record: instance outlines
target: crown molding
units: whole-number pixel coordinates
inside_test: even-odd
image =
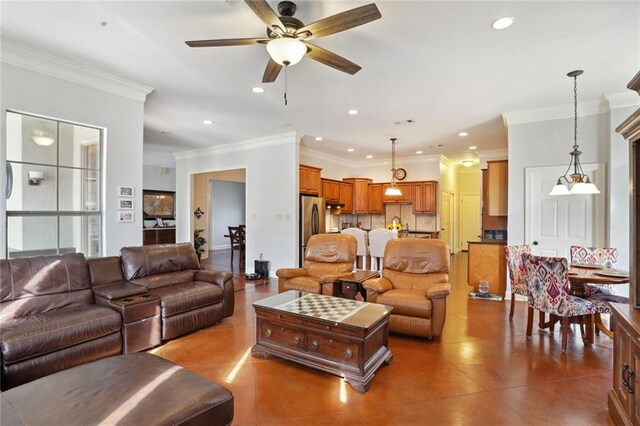
[[[366,168],[371,167],[386,166],[390,164],[390,157],[383,160],[376,161],[366,160],[350,160],[303,146],[301,149],[300,153],[306,156],[314,159],[328,161],[345,167],[356,168]],[[435,162],[439,162],[441,157],[440,155],[422,155],[418,157],[396,157],[396,162],[399,167],[409,164],[423,164]]]
[[[147,95],[155,89],[102,71],[94,69],[76,62],[58,57],[45,52],[26,47],[2,38],[0,42],[1,53],[0,58],[1,62],[47,75],[100,90],[137,101],[145,102]]]
[[[347,167],[354,167],[354,161],[347,160],[341,157],[331,154],[309,148],[304,146],[300,146],[300,154],[310,158],[323,161],[327,161]]]
[[[508,112],[502,113],[503,119],[507,126],[530,123],[570,118],[574,118],[574,107],[572,103],[571,105],[564,105]],[[578,103],[578,116],[585,116],[601,114],[609,111],[608,105],[601,100],[595,101]]]
[[[628,91],[626,92],[607,94],[603,95],[602,99],[608,106],[609,110],[613,109],[629,107],[636,107],[640,105],[640,96],[635,92]]]
[[[300,137],[296,132],[288,132],[286,133],[257,138],[206,148],[173,153],[174,157],[177,161],[235,152],[239,152],[248,151],[261,148],[286,144],[298,144]]]

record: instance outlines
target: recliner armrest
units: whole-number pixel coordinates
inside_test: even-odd
[[[147,292],[147,288],[143,286],[139,285],[124,280],[117,282],[93,287],[92,290],[95,296],[109,300],[113,300],[143,294]]]
[[[195,272],[194,280],[198,281],[202,281],[212,283],[217,285],[223,289],[232,281],[233,275],[228,272],[216,272],[208,270],[199,270]]]
[[[448,283],[437,283],[430,287],[427,292],[427,297],[431,299],[444,297],[448,296],[451,292],[451,285]]]
[[[382,293],[392,289],[393,287],[392,283],[387,279],[383,277],[378,277],[380,278],[375,278],[367,280],[362,283],[363,287],[369,291],[372,291],[378,293]]]
[[[281,268],[276,271],[277,278],[290,279],[301,276],[307,276],[308,274],[306,269],[304,268]]]

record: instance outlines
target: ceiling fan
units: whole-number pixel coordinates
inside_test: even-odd
[[[358,72],[362,67],[332,52],[310,43],[309,41],[353,28],[381,18],[381,14],[375,4],[370,4],[339,13],[306,25],[293,16],[298,8],[292,1],[283,1],[278,4],[278,11],[281,16],[277,15],[265,0],[244,0],[253,11],[267,26],[267,38],[247,38],[186,41],[187,45],[191,47],[209,47],[265,44],[270,57],[261,82],[268,83],[275,81],[283,66],[290,66],[296,64],[306,55],[312,59],[338,70],[352,75]]]

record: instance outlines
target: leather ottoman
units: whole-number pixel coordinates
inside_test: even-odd
[[[83,425],[106,424],[153,425],[231,425],[234,412],[234,399],[230,391],[186,369],[154,355],[143,353],[134,353],[107,358],[49,375],[1,393],[0,398],[3,426],[24,425]]]

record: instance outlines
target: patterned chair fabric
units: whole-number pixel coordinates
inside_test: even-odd
[[[584,263],[596,265],[601,265],[607,268],[614,268],[617,262],[618,252],[616,248],[583,247],[581,246],[571,246],[570,250],[571,260],[572,263]],[[587,296],[592,296],[596,294],[600,294],[613,295],[613,286],[604,284],[587,284],[585,291]]]
[[[510,280],[511,292],[520,295],[527,296],[528,292],[526,280],[527,276],[527,271],[523,261],[522,255],[525,253],[531,253],[530,245],[521,245],[519,246],[505,246],[504,248]]]
[[[586,300],[569,294],[568,263],[566,258],[537,256],[525,253],[523,256],[528,278],[529,302],[529,307],[562,317],[566,317],[595,314],[597,311],[595,306]]]

